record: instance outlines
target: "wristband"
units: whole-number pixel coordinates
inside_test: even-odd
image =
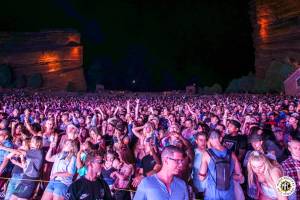
[[[204,177],[206,177],[206,174],[202,174],[200,173],[197,175]]]

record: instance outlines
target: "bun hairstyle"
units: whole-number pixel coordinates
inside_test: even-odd
[[[211,130],[208,135],[208,138],[211,139],[219,139],[221,136],[221,134],[219,130]]]

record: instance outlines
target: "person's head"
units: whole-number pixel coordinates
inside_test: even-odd
[[[27,139],[23,139],[22,142],[21,148],[25,150],[29,150],[30,148],[31,139],[29,138],[25,138]]]
[[[221,137],[224,137],[226,129],[224,125],[222,124],[217,124],[216,128],[215,129],[219,131],[221,133]]]
[[[185,128],[192,128],[193,124],[191,119],[187,119],[184,124],[185,126]]]
[[[144,126],[143,130],[144,134],[148,134],[152,133],[153,129],[153,124],[151,122],[147,122]]]
[[[89,130],[89,135],[90,137],[95,139],[98,138],[99,133],[97,128],[95,127],[91,127]]]
[[[93,151],[88,154],[87,155],[86,159],[85,164],[87,167],[87,169],[88,173],[99,174],[100,174],[102,169],[103,159],[102,155],[98,152],[97,151]]]
[[[154,117],[149,121],[154,124],[152,125],[157,128],[159,124],[159,118],[157,117]]]
[[[254,151],[250,154],[247,166],[248,174],[248,179],[249,185],[253,184],[254,180],[253,181],[255,173],[257,176],[262,176],[266,178],[267,184],[275,185],[276,184],[272,181],[271,174],[271,170],[275,168],[276,166],[272,164],[269,160],[264,154],[263,152],[258,151]]]
[[[270,121],[274,121],[275,119],[275,114],[276,113],[273,112],[269,113],[268,117]]]
[[[161,154],[162,163],[162,167],[166,172],[171,174],[174,175],[178,175],[178,173],[182,170],[182,166],[184,161],[184,152],[179,148],[175,146],[168,146],[164,148]]]
[[[239,130],[241,126],[241,124],[236,120],[230,120],[228,126],[228,130],[229,134],[237,133]]]
[[[290,113],[291,111],[291,113],[294,112],[295,108],[294,105],[291,104],[291,106],[290,104],[288,109]]]
[[[77,118],[81,117],[80,116],[80,112],[77,110],[74,111],[74,116]]]
[[[168,116],[169,112],[167,108],[164,108],[162,112],[162,113],[164,116]]]
[[[21,135],[23,133],[27,132],[27,130],[25,126],[21,123],[20,123],[18,124],[17,125],[15,130],[15,134],[17,135]]]
[[[27,116],[31,115],[30,114],[30,109],[28,108],[27,107],[24,111],[24,115]]]
[[[45,124],[46,131],[47,130],[53,130],[54,128],[54,121],[52,119],[48,119]]]
[[[251,143],[251,147],[252,146],[254,150],[258,151],[262,151],[263,149],[263,139],[262,135],[260,135],[256,133],[252,133],[249,137],[249,143]]]
[[[122,162],[123,162],[127,164],[134,164],[135,162],[134,154],[132,152],[128,147],[124,146],[123,147],[119,147],[121,148],[117,151],[119,151],[118,155],[119,153],[119,157],[121,161]]]
[[[66,134],[68,138],[69,139],[73,140],[77,138],[78,136],[79,131],[77,127],[75,125],[71,124],[69,124],[66,129]]]
[[[174,132],[179,133],[180,131],[179,125],[175,123],[171,125],[170,125],[169,129],[168,127],[169,132]]]
[[[32,126],[32,130],[36,132],[38,132],[42,130],[41,125],[38,123],[34,123],[30,126]]]
[[[292,157],[295,159],[300,161],[300,137],[296,135],[295,135],[291,137],[291,141],[288,144],[288,149],[290,152]]]
[[[119,119],[116,123],[115,126],[115,134],[123,134],[127,131],[126,124],[123,120]]]
[[[263,131],[262,128],[261,128],[258,126],[252,126],[249,131],[249,135],[250,135],[254,134],[263,135]]]
[[[266,121],[267,119],[267,114],[266,113],[262,113],[261,116],[260,116],[262,121]]]
[[[295,126],[298,124],[298,121],[296,117],[292,116],[290,116],[289,121],[288,121],[290,125]]]
[[[113,163],[112,162],[114,161],[115,157],[115,155],[111,152],[107,152],[105,155],[105,161]]]
[[[9,131],[6,129],[0,129],[0,143],[4,142],[9,136]]]
[[[9,125],[9,121],[7,119],[3,119],[0,123],[0,129],[7,129]]]
[[[41,149],[43,145],[42,141],[42,137],[40,136],[33,136],[31,139],[30,144],[30,148],[33,149]]]
[[[85,125],[85,121],[83,117],[79,117],[78,120],[79,125],[82,127],[86,126]]]
[[[82,144],[81,145],[82,150],[86,152],[90,152],[92,148],[92,143],[90,141],[86,141]]]
[[[89,116],[86,116],[85,120],[85,124],[88,125],[90,125],[92,121],[92,116],[88,115]]]
[[[62,114],[61,119],[62,122],[64,123],[68,122],[69,118],[69,117],[67,113],[63,113],[65,114]]]
[[[275,128],[274,133],[276,141],[281,142],[284,140],[284,131],[280,128]]]
[[[172,114],[171,113],[168,117],[169,121],[171,122],[175,122],[175,116]]]
[[[18,117],[19,113],[19,110],[16,108],[15,108],[12,113],[13,117]]]
[[[219,121],[219,119],[217,115],[212,115],[211,118],[211,124],[217,124]]]
[[[209,144],[213,147],[217,147],[221,145],[221,133],[217,130],[211,130],[208,135]]]
[[[207,134],[204,132],[200,132],[196,134],[195,139],[196,139],[195,141],[197,145],[197,147],[203,150],[207,149],[206,148],[207,142]]]
[[[75,155],[78,149],[77,148],[77,144],[75,140],[67,139],[69,140],[66,140],[62,151],[64,152],[68,152],[70,156],[71,155]]]
[[[205,123],[202,122],[198,124],[197,131],[200,132],[204,132],[208,133],[210,131],[210,127]]]

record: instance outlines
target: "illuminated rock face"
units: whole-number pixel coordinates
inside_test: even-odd
[[[58,90],[65,90],[69,82],[71,82],[75,90],[82,91],[86,90],[86,84],[82,67],[83,61],[83,48],[80,43],[80,35],[77,31],[48,31],[27,33],[0,33],[0,64],[7,64],[11,66],[15,73],[28,76],[34,73],[40,73],[43,78],[43,88]]]
[[[255,50],[255,65],[257,77],[262,78],[264,77],[266,69],[270,64],[272,60],[277,60],[286,62],[296,67],[300,66],[300,0],[252,0],[250,3],[250,11],[251,19],[254,31],[253,34],[253,38]]]

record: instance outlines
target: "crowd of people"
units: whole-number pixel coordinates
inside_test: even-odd
[[[83,199],[96,200],[104,199],[127,200],[167,199],[172,200],[203,199],[211,200],[232,199],[240,200],[247,199],[279,199],[300,199],[300,103],[297,98],[284,96],[243,94],[235,95],[187,96],[140,95],[136,96],[101,95],[95,96],[76,95],[66,96],[54,96],[50,94],[19,92],[1,93],[0,103],[0,188],[5,199],[40,199],[44,200]],[[296,184],[296,190],[289,196],[285,196],[277,189],[278,181],[283,176],[290,176]]]

